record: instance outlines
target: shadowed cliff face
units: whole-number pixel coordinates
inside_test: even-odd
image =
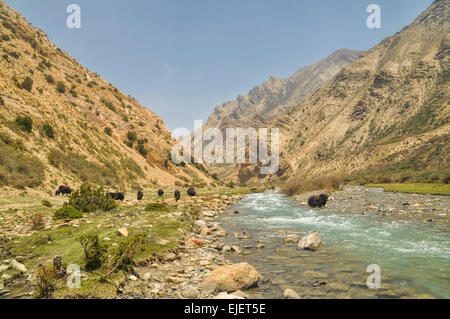
[[[126,95],[94,73],[84,68],[72,57],[50,42],[44,32],[32,26],[18,13],[0,1],[0,49],[1,53],[0,64],[0,105],[1,109],[0,128],[0,185],[22,186],[46,185],[51,188],[50,180],[60,183],[76,184],[86,180],[97,182],[116,188],[138,183],[142,184],[154,181],[169,185],[177,182],[212,181],[193,166],[179,167],[164,164],[175,142],[161,119],[133,98]],[[15,123],[18,116],[32,119],[32,130],[23,130],[23,124]],[[31,174],[36,177],[32,181],[18,185],[14,181]],[[18,161],[24,164],[22,168],[17,166]],[[33,167],[39,167],[39,172],[33,171]]]

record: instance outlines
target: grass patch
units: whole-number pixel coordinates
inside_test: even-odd
[[[38,158],[27,154],[13,146],[6,145],[0,141],[0,186],[11,186],[15,188],[22,189],[26,187],[35,187],[41,185],[45,177],[45,170],[44,166]]]
[[[417,183],[414,184],[368,184],[365,186],[369,187],[384,188],[385,191],[390,192],[411,193],[422,194],[443,195],[450,196],[450,184],[437,184]]]
[[[162,212],[166,212],[170,211],[169,207],[165,204],[161,203],[151,203],[147,205],[145,209],[148,212],[153,212],[157,211]]]

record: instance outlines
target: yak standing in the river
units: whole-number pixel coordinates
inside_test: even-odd
[[[123,192],[112,192],[110,193],[109,194],[109,195],[112,199],[117,200],[123,201],[125,198],[125,196]]]
[[[196,196],[196,192],[194,188],[190,187],[192,188],[190,188],[187,190],[187,194],[192,197],[195,197]]]
[[[55,196],[64,195],[70,195],[72,193],[72,189],[68,186],[62,186],[64,185],[60,186],[59,186],[58,190],[55,192]]]
[[[139,202],[140,201],[143,199],[144,193],[143,194],[142,190],[139,190],[137,194],[137,198]]]
[[[308,201],[308,205],[313,208],[317,208],[318,207],[320,208],[325,207],[326,204],[328,200],[329,196],[324,194],[322,194],[318,196],[314,196],[310,197]]]
[[[161,189],[159,189],[158,192],[158,196],[160,197],[164,196],[164,191]]]
[[[175,198],[177,202],[180,200],[181,196],[181,194],[179,190],[175,190],[174,195]]]

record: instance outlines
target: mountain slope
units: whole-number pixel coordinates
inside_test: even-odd
[[[287,79],[281,79],[273,77],[261,85],[252,89],[248,95],[240,95],[237,100],[225,103],[223,105],[216,107],[215,111],[211,114],[206,124],[206,127],[217,127],[222,129],[229,127],[262,127],[263,125],[284,114],[294,106],[300,103],[309,95],[313,93],[334,76],[346,65],[350,63],[362,54],[362,51],[342,49],[335,52],[326,58],[313,65],[302,68]]]
[[[449,60],[450,42],[450,0],[437,0],[411,24],[393,36],[386,39],[341,71],[328,83],[289,113],[273,122],[270,126],[283,128],[282,146],[283,150],[282,159],[286,169],[283,180],[290,179],[292,185],[325,176],[347,176],[348,181],[354,179],[361,182],[370,181],[435,181],[448,182],[450,165],[448,154],[450,150],[449,122],[450,114]]]
[[[0,48],[1,52],[0,65],[0,186],[7,185],[18,187],[45,185],[50,190],[54,185],[64,183],[72,185],[87,180],[106,185],[114,189],[124,188],[128,186],[138,187],[143,184],[152,182],[164,185],[181,184],[203,184],[213,181],[194,166],[177,167],[168,161],[168,155],[175,142],[161,119],[148,109],[143,107],[133,98],[127,96],[106,82],[98,75],[84,68],[73,58],[50,42],[44,32],[32,26],[17,12],[0,1]]]

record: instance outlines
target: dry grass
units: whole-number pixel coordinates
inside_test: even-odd
[[[336,176],[328,175],[329,176],[319,177],[314,179],[304,180],[296,178],[293,178],[286,183],[282,189],[282,192],[287,195],[290,196],[297,194],[319,190],[327,190],[331,191],[338,190],[340,185],[341,185],[342,179],[340,176]]]
[[[30,221],[32,225],[32,230],[40,230],[44,224],[44,220],[43,215],[41,212],[34,213],[31,217]]]

